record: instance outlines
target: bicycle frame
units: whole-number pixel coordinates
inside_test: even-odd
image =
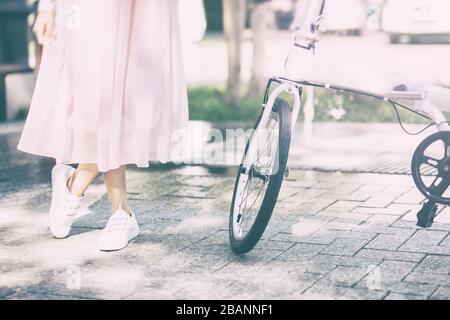
[[[308,86],[333,90],[343,94],[343,92],[365,96],[375,98],[391,104],[397,104],[399,100],[407,100],[413,102],[415,111],[426,113],[433,121],[439,131],[450,130],[448,122],[442,111],[449,111],[450,103],[450,90],[432,85],[424,84],[427,90],[419,91],[390,91],[383,94],[371,91],[362,90],[358,88],[352,88],[321,82],[317,82],[305,80],[295,80],[286,78],[282,76],[271,78],[265,94],[268,98],[265,107],[270,110],[276,98],[285,93],[294,94],[297,100],[301,102],[301,97],[304,87]],[[294,128],[298,118],[300,108],[294,105],[293,110],[292,124]],[[269,94],[269,87],[272,82],[280,83],[279,90],[274,90]],[[435,105],[434,101],[440,101],[444,103],[449,102],[448,108],[441,108]]]
[[[323,13],[326,0],[309,0],[304,7],[305,14],[297,31],[290,51],[287,57],[281,76],[270,78],[265,94],[264,104],[265,108],[261,118],[263,125],[267,120],[276,98],[285,93],[293,94],[295,98],[292,115],[293,130],[299,114],[302,90],[306,86],[318,87],[376,98],[392,104],[398,104],[398,100],[407,100],[415,104],[413,108],[418,112],[427,114],[439,131],[450,130],[447,120],[442,110],[450,112],[450,90],[439,86],[418,82],[397,76],[392,79],[387,79],[386,75],[377,74],[359,69],[338,66],[339,62],[325,65],[323,61],[314,60],[315,45],[319,38],[319,28]],[[270,86],[274,81],[280,85],[269,95]],[[360,81],[353,81],[346,75],[349,73],[356,74]],[[407,88],[402,90],[395,89],[400,86]],[[367,82],[367,86],[360,83]]]

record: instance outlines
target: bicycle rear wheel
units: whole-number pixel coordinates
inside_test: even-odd
[[[257,244],[264,232],[274,209],[282,183],[285,174],[290,144],[292,123],[291,109],[285,100],[277,98],[274,104],[269,120],[266,124],[262,124],[258,121],[245,149],[245,152],[238,171],[231,204],[229,224],[229,233],[231,248],[237,254],[242,254],[250,251]],[[253,158],[249,163],[248,157]],[[249,168],[243,167],[246,163]]]

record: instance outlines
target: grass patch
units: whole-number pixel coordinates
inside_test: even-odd
[[[394,107],[391,104],[375,98],[365,96],[346,93],[334,93],[329,90],[323,89],[316,89],[315,94],[315,121],[332,121],[355,122],[376,122],[380,123],[393,122],[397,122],[398,120]],[[399,107],[398,109],[401,120],[406,123],[429,123],[429,120],[416,115],[409,111]],[[406,106],[413,107],[405,103]]]
[[[324,89],[315,89],[315,121],[369,122],[397,122],[397,117],[394,108],[389,104],[383,101],[374,98],[357,95],[342,93],[337,93]],[[225,97],[226,93],[223,87],[203,86],[205,87],[191,87],[188,91],[190,120],[219,121],[255,121],[261,110],[262,96],[258,97],[243,97],[241,102],[239,108],[232,108],[227,105]],[[429,121],[399,107],[399,111],[402,122],[409,123],[429,123]],[[303,118],[302,111],[299,118]]]
[[[393,108],[391,105],[380,100],[368,97],[342,93],[334,93],[329,90],[321,89],[315,89],[315,121],[369,122],[397,122],[397,117]],[[233,108],[228,105],[225,98],[226,94],[224,87],[212,86],[202,86],[188,88],[189,108],[189,112],[190,120],[198,120],[215,122],[230,121],[254,122],[260,113],[263,96],[251,97],[247,96],[243,98],[238,108]],[[429,121],[418,116],[406,110],[399,108],[400,117],[404,123],[429,123]],[[22,120],[26,118],[28,111],[27,107],[20,107],[15,116],[15,120]],[[291,96],[285,96],[289,103],[292,103]],[[303,113],[300,112],[299,118],[303,120]]]
[[[230,107],[226,102],[225,95],[226,93],[224,89],[220,87],[193,87],[188,90],[190,120],[200,120],[216,122],[221,121],[255,121],[261,110],[262,97],[243,97],[238,109]]]
[[[21,106],[17,111],[14,118],[16,120],[24,120],[26,119],[28,114],[29,108],[24,106]]]

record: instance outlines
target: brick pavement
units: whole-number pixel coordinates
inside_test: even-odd
[[[101,253],[96,248],[96,241],[109,216],[109,206],[101,179],[97,179],[88,194],[89,202],[74,225],[71,237],[64,240],[54,240],[47,231],[47,214],[50,198],[49,174],[52,162],[34,157],[21,155],[14,151],[18,135],[0,135],[0,149],[9,151],[0,154],[0,299],[172,299],[248,299],[450,299],[450,210],[441,207],[433,227],[425,230],[416,227],[416,213],[423,198],[415,189],[410,176],[292,170],[284,185],[272,219],[262,239],[253,251],[239,258],[230,251],[228,240],[228,213],[234,178],[234,170],[209,170],[203,167],[153,168],[145,170],[130,169],[128,173],[129,197],[143,232],[126,250],[113,253]]]
[[[231,172],[213,173],[202,167],[185,167],[166,170],[155,168],[144,170],[130,169],[128,177],[131,202],[142,228],[142,234],[124,251],[113,253],[98,253],[95,243],[109,215],[109,207],[101,181],[97,181],[90,193],[91,204],[75,224],[71,237],[65,240],[53,240],[47,232],[47,214],[50,189],[48,179],[36,182],[32,187],[21,187],[13,191],[2,192],[0,199],[1,260],[0,297],[7,299],[36,298],[57,298],[78,299],[82,298],[153,299],[215,298],[338,299],[450,299],[450,242],[448,217],[426,230],[416,228],[414,216],[423,198],[415,192],[410,176],[328,173],[294,170],[286,181],[269,227],[255,250],[238,258],[229,249],[227,227],[228,209],[233,183]],[[449,214],[442,210],[440,215]]]

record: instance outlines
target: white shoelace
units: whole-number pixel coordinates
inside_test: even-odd
[[[119,231],[125,229],[128,223],[128,219],[130,218],[121,214],[113,214],[113,216],[109,219],[105,229],[106,232],[117,231]]]
[[[80,208],[82,200],[81,198],[70,195],[69,196],[66,203],[67,212],[66,210],[68,216],[72,216],[76,214],[77,210]]]

